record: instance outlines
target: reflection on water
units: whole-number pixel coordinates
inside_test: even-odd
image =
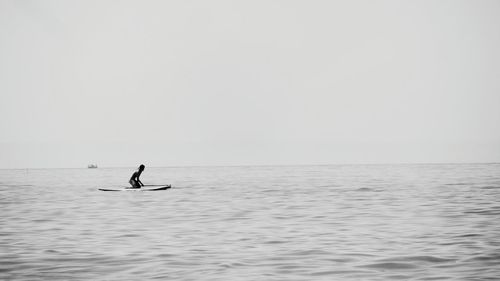
[[[459,164],[450,165],[358,165],[275,167],[148,168],[143,175],[144,184],[173,183],[174,189],[157,192],[100,192],[99,187],[111,188],[126,184],[131,169],[86,169],[0,170],[0,279],[9,280],[129,280],[152,279],[196,280],[483,280],[499,278],[500,272],[500,164]]]

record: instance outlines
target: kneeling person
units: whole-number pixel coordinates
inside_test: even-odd
[[[131,184],[132,188],[142,188],[140,187],[145,185],[140,181],[139,177],[144,170],[145,168],[145,166],[141,164],[139,167],[139,169],[133,173],[132,177],[130,178],[129,183]]]

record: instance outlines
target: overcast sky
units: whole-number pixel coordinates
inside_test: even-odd
[[[141,163],[152,166],[205,165],[459,162],[500,162],[500,1],[401,1],[269,1],[52,1],[0,0],[0,168],[83,167],[90,163],[106,166],[136,166]]]

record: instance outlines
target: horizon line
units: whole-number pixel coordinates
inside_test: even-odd
[[[201,164],[176,165],[154,166],[150,166],[146,165],[146,168],[195,168],[228,167],[270,167],[274,166],[277,167],[312,166],[349,166],[378,165],[455,165],[478,164],[500,164],[500,162],[386,162],[370,163],[339,163],[317,164],[221,164],[214,165],[206,164],[207,165]],[[0,170],[33,170],[56,169],[107,169],[134,168],[137,166],[104,166],[102,167],[98,165],[97,168],[89,168],[84,166],[80,167],[46,167],[2,168]]]

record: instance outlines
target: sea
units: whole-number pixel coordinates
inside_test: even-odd
[[[145,184],[172,184],[173,188],[165,191],[103,192],[97,188],[118,188],[126,185],[135,168],[61,169],[32,169],[0,170],[0,280],[500,280],[500,164],[398,164],[392,165],[256,166],[147,168],[140,178]]]

